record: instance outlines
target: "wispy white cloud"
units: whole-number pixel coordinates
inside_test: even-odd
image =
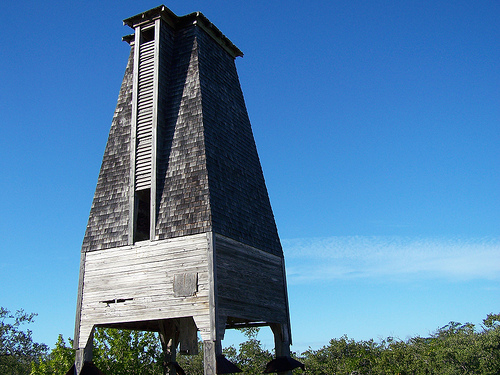
[[[343,237],[313,238],[309,239],[292,239],[283,241],[287,267],[287,278],[290,283],[305,283],[317,280],[364,278],[443,278],[453,280],[488,279],[500,279],[500,238],[495,237],[479,238],[429,238],[382,236],[347,236]]]

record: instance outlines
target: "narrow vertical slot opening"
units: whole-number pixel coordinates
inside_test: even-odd
[[[134,242],[147,240],[150,239],[150,221],[151,213],[150,215],[151,203],[151,189],[145,189],[143,190],[136,191],[135,196],[135,219],[134,238]]]

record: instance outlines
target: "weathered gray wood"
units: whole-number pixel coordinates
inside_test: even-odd
[[[135,191],[136,152],[137,142],[137,136],[138,98],[139,65],[140,47],[139,49],[141,34],[140,27],[135,27],[135,33],[134,48],[132,88],[131,118],[130,133],[130,160],[129,183],[129,192],[128,196],[129,202],[129,214],[128,237],[128,244],[131,245],[134,243],[134,229],[136,224],[135,205],[135,195],[131,192]]]
[[[194,296],[198,289],[198,274],[195,272],[185,272],[174,275],[174,283],[173,287],[174,293],[174,297],[187,297]]]
[[[138,47],[139,53],[138,76],[138,89],[136,132],[137,136],[135,176],[135,190],[151,188],[152,184],[152,167],[154,156],[153,150],[154,139],[154,135],[156,128],[155,120],[156,110],[155,100],[158,94],[153,91],[157,86],[155,83],[155,73],[157,71],[155,54],[157,39],[147,42],[139,43]]]
[[[178,342],[179,330],[176,319],[169,321],[160,321],[160,338],[162,346],[164,358],[164,367],[163,365],[165,375],[176,375],[177,373],[175,364],[176,362],[176,349]]]
[[[283,258],[240,243],[220,235],[216,235],[215,245],[217,261],[217,298],[218,314],[230,317],[244,318],[253,321],[261,321],[288,324],[288,304],[286,296],[283,262]]]
[[[215,241],[213,233],[207,233],[207,260],[208,272],[209,284],[211,287],[208,294],[209,306],[210,331],[210,335],[209,339],[214,341],[218,338],[217,331],[216,326],[217,328],[217,301],[216,297],[217,293],[216,272],[216,263],[215,246],[214,241]]]
[[[83,347],[94,324],[103,325],[125,322],[156,320],[192,316],[204,337],[211,332],[210,324],[209,299],[210,286],[207,264],[207,234],[202,234],[165,241],[143,242],[137,245],[91,252],[86,254],[83,284],[83,294],[79,327],[78,347]],[[176,297],[174,293],[174,277],[181,270],[197,274],[197,292],[193,296]],[[108,303],[116,299],[117,303]]]
[[[95,326],[160,331],[169,364],[169,374],[174,373],[175,349],[178,342],[183,352],[194,353],[197,348],[197,328],[204,343],[205,374],[214,374],[226,325],[275,325],[290,327],[283,255],[234,63],[235,51],[218,30],[199,13],[179,18],[162,6],[126,21],[135,29],[135,37],[120,95],[115,117],[103,164],[84,242],[75,339],[80,359]],[[281,334],[277,353],[285,353],[289,339]],[[140,216],[138,231],[135,221]],[[154,41],[150,38],[154,26]]]
[[[82,306],[83,292],[83,286],[85,270],[85,265],[86,253],[82,251],[81,255],[80,260],[79,281],[77,299],[76,315],[75,320],[75,329],[73,345],[73,349],[79,349],[77,344],[79,340],[80,330],[79,330],[81,319]]]
[[[216,375],[216,343],[213,341],[209,340],[205,340],[204,342],[203,340],[204,360],[204,375]]]
[[[155,240],[156,227],[157,197],[157,172],[158,168],[157,163],[159,146],[158,142],[162,140],[158,136],[158,117],[159,109],[158,111],[159,92],[160,50],[161,20],[157,19],[155,22],[154,41],[154,65],[153,96],[153,110],[152,133],[152,144],[151,167],[151,204],[150,213],[151,217],[150,224],[150,238]]]
[[[93,329],[90,334],[87,342],[84,348],[77,348],[75,358],[75,375],[79,375],[81,373],[83,366],[85,362],[90,362],[92,361],[93,353]]]
[[[197,328],[192,317],[186,318],[179,318],[179,337],[180,349],[179,349],[182,354],[194,355],[198,354],[198,347]]]

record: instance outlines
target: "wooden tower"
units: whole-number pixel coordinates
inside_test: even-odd
[[[174,375],[176,349],[185,354],[197,352],[197,331],[203,340],[205,375],[232,372],[221,356],[221,343],[226,329],[253,326],[270,326],[275,336],[276,352],[279,360],[289,363],[290,327],[283,255],[235,65],[235,59],[243,53],[199,12],[178,17],[163,5],[123,21],[135,31],[125,38],[131,49],[103,159],[82,248],[74,346],[77,350],[75,372],[81,374],[84,363],[91,360],[93,328],[102,327],[155,331],[159,332],[169,364],[169,373]],[[287,373],[292,367],[279,367],[268,371]]]

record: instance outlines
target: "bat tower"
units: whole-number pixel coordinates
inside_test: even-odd
[[[100,171],[82,247],[74,345],[77,350],[74,372],[81,375],[90,365],[94,327],[108,327],[159,332],[168,365],[167,374],[177,374],[176,353],[193,354],[197,352],[197,334],[203,341],[205,375],[237,372],[237,368],[222,356],[221,342],[226,329],[269,325],[274,334],[277,359],[270,362],[266,371],[287,374],[300,364],[290,358],[291,335],[283,254],[235,65],[235,58],[242,55],[241,51],[199,12],[179,17],[163,5],[124,20],[135,32],[123,38],[131,48]]]

